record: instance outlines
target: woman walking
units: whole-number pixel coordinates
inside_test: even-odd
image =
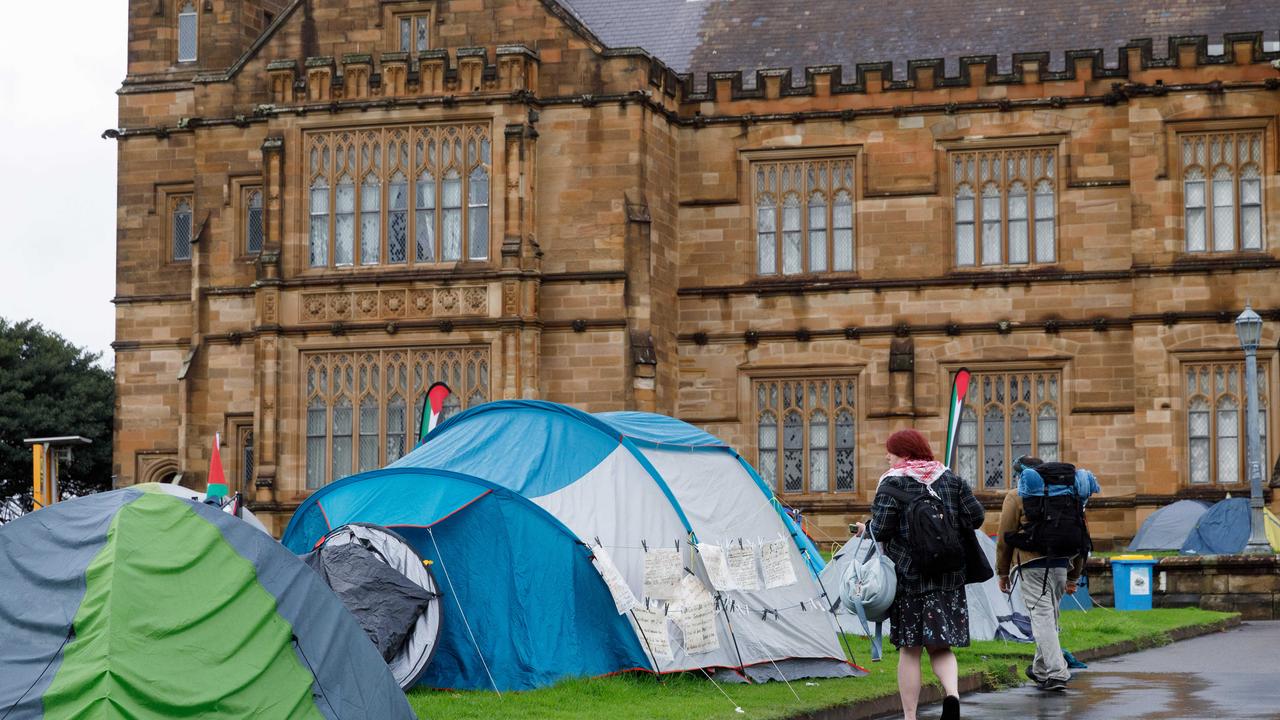
[[[951,648],[969,646],[969,621],[964,587],[965,569],[930,572],[920,567],[912,545],[921,541],[911,537],[905,512],[918,496],[929,494],[939,500],[956,532],[967,533],[982,526],[985,512],[967,484],[936,460],[926,438],[913,428],[892,433],[886,444],[888,470],[882,475],[872,506],[871,531],[876,539],[885,543],[885,553],[896,564],[897,592],[890,614],[890,642],[899,649],[898,680],[904,720],[915,720],[921,686],[922,651],[927,649],[932,667],[945,691],[942,720],[957,720],[960,716],[958,693],[958,664]],[[856,529],[860,535],[865,526],[859,523]]]

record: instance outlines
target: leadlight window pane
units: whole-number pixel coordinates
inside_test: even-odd
[[[354,233],[355,189],[354,184],[349,177],[343,177],[336,186],[335,201],[335,236],[334,263],[339,266],[348,266],[353,264],[354,244]]]
[[[958,266],[972,266],[976,262],[974,242],[974,199],[971,192],[967,186],[962,186],[957,192],[956,201],[956,262]]]
[[[1217,402],[1216,425],[1217,430],[1216,447],[1217,479],[1219,483],[1231,483],[1240,481],[1240,454],[1239,407],[1234,398],[1225,395]]]
[[[1235,251],[1235,239],[1234,235],[1235,225],[1234,192],[1232,176],[1230,170],[1225,167],[1220,167],[1215,171],[1213,183],[1213,247],[1215,251]]]
[[[852,491],[855,487],[856,464],[855,429],[853,414],[847,410],[841,410],[837,416],[836,425],[836,491]],[[837,397],[836,403],[840,402]]]
[[[400,28],[400,50],[403,52],[410,52],[413,48],[411,39],[413,35],[412,26],[412,18],[408,17],[402,17],[399,22]]]
[[[306,447],[307,457],[306,480],[308,489],[316,489],[324,485],[326,480],[325,444],[326,440],[326,408],[322,399],[318,397],[312,399],[308,407],[306,418]]]
[[[423,52],[429,49],[428,23],[429,15],[415,17],[416,33],[416,51]]]
[[[809,271],[814,272],[825,272],[827,268],[827,231],[826,226],[827,210],[825,201],[821,193],[815,193],[810,196],[809,209]]]
[[[840,191],[836,196],[833,206],[833,270],[838,272],[854,270],[853,206],[851,196],[846,191]]]
[[[1189,406],[1188,421],[1189,450],[1191,477],[1191,482],[1197,484],[1206,484],[1210,482],[1210,416],[1208,403],[1202,398],[1197,398],[1192,400]]]
[[[776,487],[777,475],[777,425],[776,418],[771,412],[765,411],[760,416],[758,430],[759,470],[763,480],[769,488]]]
[[[972,407],[966,406],[961,410],[960,423],[957,432],[957,450],[956,463],[958,473],[971,487],[975,485],[978,474],[977,460],[978,452],[978,423],[976,413]]]
[[[388,262],[395,264],[405,263],[407,259],[408,247],[408,184],[406,178],[402,175],[398,175],[393,178],[388,190],[388,231],[387,235],[388,249]]]
[[[1262,250],[1262,227],[1261,184],[1260,175],[1256,165],[1247,165],[1241,172],[1240,188],[1241,192],[1241,245],[1244,250]]]
[[[983,429],[983,459],[984,487],[988,489],[1005,489],[1005,449],[1004,413],[999,406],[991,406],[984,412]]]
[[[246,212],[246,251],[251,254],[261,253],[264,237],[262,195],[261,190],[252,190],[247,193]]]
[[[456,170],[450,170],[444,177],[441,202],[442,207],[443,235],[442,260],[446,262],[461,260],[462,244],[462,181]]]
[[[800,201],[797,195],[788,195],[784,201],[782,211],[783,258],[782,263],[784,274],[794,274],[799,273],[803,270],[802,257],[803,250],[801,232],[801,216]]]
[[[197,60],[198,32],[198,20],[195,5],[191,2],[186,2],[181,6],[178,16],[178,62],[190,62]]]
[[[386,460],[388,464],[400,458],[404,453],[406,426],[406,420],[405,416],[406,406],[404,399],[397,395],[387,402]]]
[[[1187,171],[1184,187],[1185,225],[1186,248],[1188,252],[1205,252],[1207,232],[1205,224],[1205,184],[1202,171],[1197,168],[1193,168]]]
[[[321,179],[312,183],[310,194],[310,225],[309,258],[311,267],[322,267],[328,265],[329,227],[329,188]]]
[[[254,470],[255,466],[254,443],[253,431],[249,430],[244,432],[242,437],[241,454],[241,488],[246,491],[254,486]]]
[[[1037,419],[1036,426],[1037,442],[1036,455],[1047,462],[1058,461],[1058,424],[1056,410],[1053,405],[1045,404],[1040,409]]]
[[[983,188],[982,205],[982,256],[981,260],[983,265],[997,265],[1002,263],[1001,218],[1000,193],[995,184],[989,184]]]
[[[1008,201],[1009,264],[1025,264],[1029,261],[1028,234],[1028,209],[1026,189],[1022,183],[1016,182],[1011,185]]]
[[[381,216],[380,212],[381,190],[379,182],[374,178],[366,177],[361,186],[361,228],[360,235],[361,257],[361,264],[366,265],[378,264],[380,260],[381,230],[380,226]]]
[[[435,184],[433,178],[424,172],[415,184],[416,191],[416,209],[415,226],[417,262],[434,262],[436,245],[435,238]]]
[[[379,457],[379,431],[378,404],[375,398],[367,397],[361,401],[360,408],[359,471],[364,472],[380,468]]]
[[[1043,263],[1050,263],[1055,261],[1056,255],[1054,236],[1054,223],[1055,225],[1053,186],[1048,180],[1044,180],[1036,185],[1035,204],[1035,233],[1036,262]]]
[[[489,245],[489,184],[487,171],[481,165],[471,171],[468,186],[468,218],[469,258],[473,260],[487,260]]]
[[[809,491],[814,492],[826,492],[828,488],[828,465],[829,431],[827,417],[822,411],[814,411],[809,418]]]
[[[776,262],[777,249],[776,242],[776,208],[771,197],[762,197],[757,203],[757,238],[758,272],[762,275],[768,275],[777,273]]]
[[[1020,404],[1015,407],[1011,416],[1010,426],[1011,442],[1011,458],[1033,455],[1032,444],[1032,423],[1030,411],[1026,406]]]
[[[190,201],[184,198],[179,200],[173,205],[172,218],[172,260],[177,261],[190,261],[192,252],[193,228],[193,216]]]
[[[334,482],[352,474],[352,432],[353,428],[352,407],[349,399],[343,397],[338,400],[333,410],[332,455],[331,463],[332,473]]]
[[[782,465],[784,492],[794,493],[803,492],[803,423],[800,413],[792,412],[785,416],[783,431],[783,461]]]

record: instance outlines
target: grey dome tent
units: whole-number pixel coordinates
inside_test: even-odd
[[[1192,500],[1179,500],[1156,511],[1145,520],[1126,549],[1130,551],[1157,551],[1180,550],[1195,526],[1208,509],[1208,505],[1200,501]]]
[[[313,552],[302,557],[326,581],[356,618],[382,654],[401,689],[408,690],[419,680],[429,664],[439,637],[441,621],[440,593],[430,566],[403,537],[388,528],[364,523],[352,523],[335,529],[322,538]]]
[[[1224,499],[1215,504],[1202,515],[1181,547],[1182,554],[1212,555],[1217,554],[1237,554],[1243,551],[1250,535],[1251,525],[1249,501],[1246,497]]]
[[[1015,620],[1022,620],[1024,628],[1029,626],[1029,615],[1017,591],[1010,596],[999,591],[997,579],[993,577],[984,583],[965,586],[969,612],[970,634],[973,640],[987,640],[1002,639],[1020,642],[1030,641],[1029,635],[1023,631]],[[822,584],[831,593],[837,595],[845,572],[857,543],[852,539],[835,553],[820,575]],[[866,635],[855,613],[837,600],[837,617],[841,630],[847,634]],[[995,566],[995,542],[979,530],[975,530],[978,541],[992,566]],[[887,637],[889,630],[889,621],[883,622],[883,632]]]

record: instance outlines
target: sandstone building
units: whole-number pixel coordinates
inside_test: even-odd
[[[1127,13],[1099,0],[1039,16],[1015,3],[906,1],[878,10],[842,0],[784,3],[749,0],[130,0],[129,73],[120,89],[119,152],[115,465],[122,485],[171,477],[201,487],[214,431],[223,433],[225,470],[278,530],[309,491],[357,471],[379,467],[407,452],[424,387],[442,378],[455,389],[452,410],[499,398],[545,398],[592,410],[644,409],[676,415],[731,441],[789,503],[806,511],[817,540],[844,537],[843,524],[866,512],[890,431],[917,425],[941,446],[952,373],[966,366],[979,378],[963,416],[957,466],[993,508],[1008,485],[1010,459],[1024,453],[1069,459],[1096,471],[1106,490],[1092,512],[1095,536],[1127,537],[1151,509],[1177,498],[1244,493],[1242,358],[1231,322],[1249,300],[1266,320],[1259,363],[1265,403],[1280,380],[1280,212],[1277,38],[1261,3],[1228,2],[1210,14],[1175,0]]]

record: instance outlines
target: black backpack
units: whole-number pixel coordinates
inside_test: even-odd
[[[901,523],[906,527],[912,561],[915,568],[922,576],[933,576],[963,570],[965,566],[965,552],[955,523],[940,498],[928,487],[923,492],[911,493],[885,484],[878,491],[898,500],[901,505]]]
[[[1069,463],[1043,463],[1033,469],[1045,480],[1042,495],[1022,498],[1024,513],[1026,520],[1018,530],[1006,534],[1005,539],[1013,547],[1048,557],[1067,558],[1088,553],[1093,548],[1085,519],[1083,505],[1076,490],[1075,479],[1075,467]],[[1072,493],[1053,496],[1049,495],[1049,485],[1069,486]]]

